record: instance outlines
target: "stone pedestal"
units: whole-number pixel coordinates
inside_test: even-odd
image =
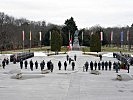
[[[74,42],[73,43],[72,50],[80,50],[80,47],[78,37],[78,31],[76,29],[74,36]]]

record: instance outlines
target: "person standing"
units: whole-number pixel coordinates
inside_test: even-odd
[[[43,68],[44,70],[45,65],[45,61],[44,60],[42,62]]]
[[[3,69],[5,69],[5,60],[3,60],[2,63]]]
[[[33,70],[33,63],[32,58],[30,62],[30,68],[32,72]]]
[[[97,69],[97,64],[96,60],[94,64],[95,70]]]
[[[98,65],[98,70],[101,70],[101,64],[99,60]]]
[[[71,63],[72,59],[70,57],[69,60],[69,65]]]
[[[7,57],[6,61],[6,65],[10,64],[9,63],[9,59]]]
[[[91,60],[90,65],[90,69],[93,70],[93,62]]]
[[[127,67],[127,68],[129,74],[130,65],[128,62]]]
[[[50,64],[50,68],[51,72],[53,72],[54,66],[52,62]]]
[[[102,61],[102,70],[104,70],[104,61]]]
[[[100,53],[99,58],[100,56],[100,62],[102,59],[102,55]]]
[[[67,57],[67,62],[69,59],[69,55],[67,53],[66,59]]]
[[[75,64],[74,60],[72,63],[72,70],[74,70]]]
[[[21,58],[20,63],[20,67],[22,70],[23,66],[23,60]]]
[[[26,59],[24,63],[25,63],[25,69],[27,69],[28,62],[27,61]]]
[[[110,60],[109,62],[109,70],[111,70],[111,69],[112,64]]]
[[[87,73],[88,69],[89,64],[86,60],[85,66],[84,64],[86,71]]]
[[[75,62],[77,58],[76,54],[75,53],[74,58]]]
[[[44,68],[42,61],[40,64],[41,70],[41,72]]]
[[[64,64],[64,68],[66,71],[67,66],[67,62],[65,60]]]
[[[105,65],[105,70],[109,69],[108,68],[108,62],[106,60]]]
[[[61,70],[61,61],[59,61],[58,64],[59,70]]]
[[[118,63],[116,63],[115,68],[117,74],[118,72]]]
[[[36,60],[35,64],[35,68],[38,69],[38,62]]]

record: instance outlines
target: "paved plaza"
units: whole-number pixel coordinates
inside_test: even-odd
[[[17,79],[13,78],[14,73],[11,73],[15,70],[20,70],[20,63],[14,64],[11,62],[8,64],[4,70],[1,66],[0,69],[0,100],[133,100],[133,80],[125,81],[120,81],[116,80],[117,73],[112,69],[111,71],[100,70],[101,75],[98,75],[90,74],[90,66],[88,72],[83,72],[83,66],[87,60],[88,62],[92,61],[95,62],[93,61],[99,62],[100,58],[92,55],[83,55],[81,51],[71,51],[67,54],[73,59],[75,54],[77,55],[77,59],[75,62],[75,69],[73,72],[72,69],[71,65],[67,61],[68,66],[66,72],[64,69],[64,61],[66,61],[66,54],[55,55],[49,56],[36,55],[35,57],[31,58],[28,59],[28,62],[32,59],[34,63],[37,60],[39,64],[43,59],[45,62],[45,70],[47,61],[51,60],[52,61],[54,65],[54,69],[52,73],[45,74],[41,74],[41,72],[40,67],[31,71],[28,64],[28,69],[24,69],[24,67],[21,71],[22,73],[22,77],[21,79]],[[117,59],[112,57],[112,53],[102,53],[103,55],[103,61],[109,61],[113,62],[118,60]],[[62,65],[61,70],[58,70],[58,62],[61,61]],[[133,68],[131,65],[130,67],[130,72],[129,74],[133,75]],[[1,60],[5,57],[9,57],[9,55],[2,55],[1,54],[0,59]],[[123,73],[127,74],[127,70],[120,70],[119,73]]]

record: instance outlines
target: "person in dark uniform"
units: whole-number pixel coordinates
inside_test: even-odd
[[[20,63],[20,67],[22,70],[23,66],[23,60],[21,58]]]
[[[102,61],[102,70],[104,70],[104,61]]]
[[[61,62],[62,61],[59,61],[58,64],[59,70],[61,70],[61,65],[62,67]]]
[[[35,68],[38,69],[38,62],[36,60],[35,64]]]
[[[99,58],[100,56],[100,62],[102,59],[102,55],[100,53]]]
[[[113,66],[113,70],[117,69],[115,68],[116,66],[116,62],[114,60]]]
[[[64,70],[66,70],[67,66],[67,62],[65,60],[64,65]]]
[[[72,59],[70,57],[69,60],[69,65],[71,63]]]
[[[75,53],[74,58],[75,62],[77,57]]]
[[[98,70],[101,70],[101,64],[99,60],[98,65]]]
[[[118,60],[118,69],[120,72],[120,62]]]
[[[48,61],[47,64],[47,69],[50,70],[50,62],[52,61]]]
[[[72,70],[74,70],[75,64],[74,60],[72,63]]]
[[[33,62],[31,58],[30,63],[30,68],[32,72],[33,70]]]
[[[69,55],[67,53],[66,59],[67,57],[67,62],[69,59]]]
[[[90,65],[90,69],[93,70],[93,62],[91,60]]]
[[[9,59],[7,57],[6,61],[6,65],[10,64],[9,63]]]
[[[87,73],[88,69],[89,64],[86,60],[85,66],[84,64],[86,71]]]
[[[130,65],[128,62],[127,67],[127,68],[129,74]]]
[[[116,63],[115,66],[116,73],[118,73],[118,63]]]
[[[41,72],[44,68],[42,61],[40,64],[41,70]]]
[[[3,69],[5,69],[5,60],[3,60],[2,63]]]
[[[108,68],[108,62],[106,60],[105,65],[105,70],[109,69]]]
[[[94,64],[95,70],[97,69],[97,64],[96,60]]]
[[[109,70],[111,70],[111,69],[112,64],[110,60],[109,62]]]
[[[28,62],[27,61],[26,59],[24,63],[25,63],[25,69],[27,69]]]
[[[54,66],[52,62],[50,62],[50,68],[51,72],[53,72]]]
[[[44,69],[45,66],[45,61],[43,59],[42,63]]]

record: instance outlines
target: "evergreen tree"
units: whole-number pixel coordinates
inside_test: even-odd
[[[62,37],[60,32],[55,26],[52,30],[51,35],[51,51],[60,51],[61,50],[62,42]]]
[[[98,34],[100,34],[97,30],[97,32],[91,35],[90,42],[90,51],[93,52],[100,52],[101,50],[101,44],[100,39],[100,35]]]

